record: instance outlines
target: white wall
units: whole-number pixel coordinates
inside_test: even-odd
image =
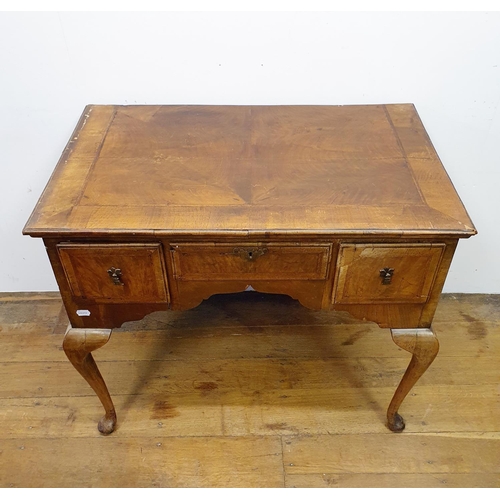
[[[57,290],[42,242],[21,235],[21,231],[55,165],[85,104],[154,104],[345,104],[414,102],[436,148],[479,231],[479,236],[461,242],[444,291],[500,293],[500,235],[496,221],[500,211],[500,13],[173,13],[0,13],[0,291]]]

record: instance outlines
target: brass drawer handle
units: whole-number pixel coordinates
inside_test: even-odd
[[[241,257],[248,261],[254,261],[259,257],[267,253],[267,248],[234,248],[233,254]]]
[[[111,268],[107,270],[107,272],[110,277],[115,285],[122,286],[124,286],[124,284],[121,280],[122,274],[121,269],[117,269],[113,267],[111,267]]]
[[[383,285],[387,285],[391,284],[392,280],[392,277],[394,273],[394,269],[387,267],[379,271],[382,282]]]

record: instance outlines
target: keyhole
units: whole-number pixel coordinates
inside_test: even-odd
[[[251,251],[249,251],[248,254],[249,259],[252,259],[253,257],[253,252]]]

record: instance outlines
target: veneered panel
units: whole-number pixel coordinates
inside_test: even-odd
[[[333,301],[340,304],[413,303],[423,303],[427,301],[445,246],[444,244],[415,244],[411,245],[383,244],[343,244],[340,249],[337,267],[337,276]],[[385,280],[381,274],[385,269],[389,275]]]
[[[360,234],[368,230],[371,234],[412,236],[420,232],[468,237],[476,232],[434,149],[412,104],[359,106],[88,106],[24,232],[34,236],[47,236],[59,233],[98,236],[111,232],[126,230],[136,235],[190,233],[218,234],[235,231],[287,233]]]
[[[165,275],[163,269],[163,260],[160,244],[59,244],[57,248],[67,279],[74,297],[99,302],[112,302],[145,303],[164,302],[168,301],[168,295]],[[114,280],[109,271],[113,269],[120,270]]]
[[[327,274],[331,245],[296,245],[264,244],[253,245],[235,243],[231,245],[221,244],[172,244],[172,253],[176,279],[186,281],[243,280],[326,280]]]

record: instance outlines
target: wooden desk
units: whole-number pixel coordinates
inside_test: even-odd
[[[90,352],[107,343],[113,328],[157,310],[193,308],[213,294],[251,291],[287,294],[311,309],[341,310],[391,329],[394,342],[414,355],[388,409],[388,427],[394,431],[402,431],[405,423],[397,412],[404,398],[438,353],[438,342],[430,327],[439,298],[458,240],[476,234],[475,230],[428,137],[412,104],[359,106],[87,106],[41,198],[25,228],[24,234],[43,238],[71,324],[62,344],[69,359],[96,392],[107,412],[97,426],[102,433],[111,433],[117,421],[113,403]]]

